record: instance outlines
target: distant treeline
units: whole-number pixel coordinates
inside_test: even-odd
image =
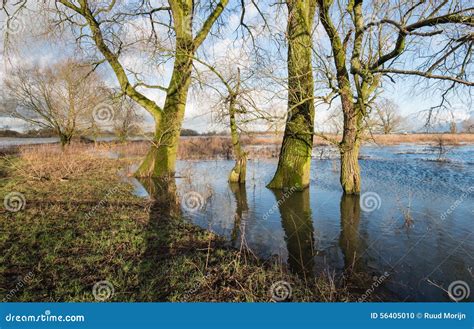
[[[8,129],[1,129],[0,132],[0,137],[56,137],[57,135],[54,131],[50,129],[28,130],[24,132],[21,132],[13,130],[6,128]]]
[[[56,137],[57,133],[51,129],[36,129],[28,130],[24,132],[21,132],[7,128],[3,129],[0,129],[0,137],[16,137],[20,138],[47,137]],[[200,133],[192,129],[181,129],[181,136],[218,136],[229,135],[225,132],[220,132],[212,131],[208,132]],[[115,134],[110,131],[104,131],[99,134],[102,136],[112,136]],[[149,133],[152,135],[154,133]]]
[[[57,134],[51,129],[33,129],[22,132],[6,128],[7,129],[0,129],[0,137],[34,138],[57,137]],[[216,131],[211,131],[200,133],[198,131],[191,129],[185,129],[183,128],[180,135],[189,137],[196,136],[228,136],[230,133],[223,131],[218,132]],[[409,131],[411,132],[399,133],[395,133],[390,135],[412,135],[410,136],[419,135],[425,135],[425,136],[442,134],[446,132],[442,131],[436,132],[416,131]],[[114,132],[110,131],[103,131],[99,134],[101,137],[108,136],[115,136]],[[259,136],[260,135],[265,134],[265,132],[253,131],[246,134],[250,136],[255,135]],[[146,136],[153,136],[153,132],[148,132],[150,133],[145,133]],[[275,133],[275,132],[271,135],[282,135],[282,132]],[[380,135],[378,134],[372,134],[375,135]]]

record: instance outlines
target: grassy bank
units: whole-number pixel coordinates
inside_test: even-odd
[[[306,279],[289,273],[285,266],[275,260],[263,262],[245,250],[236,250],[228,247],[224,240],[211,233],[193,226],[182,215],[172,184],[154,185],[156,193],[152,199],[139,198],[133,195],[131,186],[122,180],[116,172],[127,169],[137,159],[134,153],[119,159],[105,158],[91,146],[73,145],[63,152],[55,145],[27,147],[20,154],[1,157],[0,165],[0,195],[3,201],[8,195],[12,202],[12,192],[20,193],[25,202],[22,209],[16,212],[1,208],[0,216],[0,300],[13,301],[94,301],[93,288],[96,283],[106,280],[113,286],[114,294],[106,301],[272,301],[271,286],[277,281],[287,281],[292,287],[291,301],[345,301],[358,298],[348,291],[349,282],[342,277],[335,279],[331,276]],[[9,205],[10,210],[20,205],[13,202]]]

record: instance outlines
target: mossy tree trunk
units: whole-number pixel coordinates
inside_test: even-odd
[[[152,146],[135,175],[141,177],[165,177],[174,175],[181,127],[184,116],[187,96],[191,78],[193,49],[192,48],[192,43],[183,42],[182,50],[176,52],[176,55],[172,77],[169,85],[161,119],[156,123],[155,134]]]
[[[203,42],[215,22],[227,4],[229,0],[221,0],[215,9],[204,23],[197,35],[193,38],[193,30],[194,0],[170,0],[169,2],[173,17],[176,36],[176,42],[175,59],[173,71],[161,117],[156,126],[154,142],[150,150],[135,175],[142,176],[162,177],[173,176],[175,172],[176,162],[180,132],[185,111],[187,96],[191,80],[193,58],[197,49]]]
[[[236,114],[237,110],[236,106],[236,102],[240,89],[240,70],[238,70],[237,79],[237,84],[234,91],[229,88],[230,95],[229,96],[229,120],[231,135],[231,139],[236,163],[229,175],[229,179],[228,179],[230,183],[236,183],[245,184],[246,180],[246,175],[247,155],[243,148],[240,140],[240,136],[236,119]]]
[[[356,77],[357,85],[357,96],[355,102],[349,101],[349,95],[340,98],[343,99],[344,125],[344,130],[342,140],[339,146],[341,157],[341,165],[340,182],[345,194],[359,194],[361,190],[361,178],[359,162],[359,156],[361,139],[366,129],[366,125],[364,120],[367,116],[367,104],[369,97],[374,91],[379,84],[380,76],[376,76],[367,80]]]
[[[312,28],[316,4],[316,0],[287,0],[288,14],[287,36],[288,40],[288,57],[287,61],[288,73],[288,115],[277,170],[268,187],[274,189],[295,188],[301,190],[309,185],[310,177],[310,168],[313,140],[314,114],[314,88],[312,60]]]
[[[344,119],[344,128],[342,140],[339,145],[339,149],[341,158],[340,180],[341,186],[345,194],[360,194],[361,182],[360,169],[358,160],[360,145],[360,138],[363,122],[363,118],[362,111],[358,108],[360,107],[353,104],[348,104],[345,109],[343,105]]]
[[[243,148],[241,144],[235,116],[235,109],[231,107],[229,116],[230,120],[231,138],[233,146],[233,150],[236,162],[235,165],[231,171],[229,177],[229,183],[236,183],[245,184],[246,180],[246,173],[247,155]]]
[[[360,136],[363,126],[363,115],[364,102],[359,100],[353,93],[346,61],[346,57],[347,41],[342,41],[336,27],[331,20],[330,11],[333,0],[318,0],[319,12],[320,20],[328,35],[331,45],[334,63],[336,70],[336,77],[343,115],[343,136],[339,145],[339,149],[341,157],[341,163],[340,182],[345,194],[358,194],[360,191],[360,170],[358,162],[358,158],[360,142]],[[360,42],[360,38],[357,38],[357,42]]]
[[[193,21],[195,5],[193,0],[168,0],[173,22],[173,27],[176,37],[175,61],[171,80],[167,89],[165,104],[162,108],[138,90],[137,85],[133,85],[127,75],[126,70],[119,60],[119,54],[108,45],[101,29],[100,19],[87,0],[79,1],[78,5],[66,0],[58,0],[61,4],[83,17],[91,31],[93,40],[97,48],[102,54],[116,75],[122,92],[140,105],[152,115],[155,121],[155,134],[152,146],[135,175],[142,177],[150,176],[159,178],[173,176],[175,171],[176,157],[180,131],[184,115],[192,68],[192,61],[196,51],[206,38],[215,22],[228,4],[228,0],[220,0],[200,27],[193,36]],[[112,3],[109,10],[116,4]]]

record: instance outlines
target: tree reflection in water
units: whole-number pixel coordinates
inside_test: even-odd
[[[342,193],[340,204],[341,230],[339,241],[339,245],[344,256],[344,267],[346,272],[355,273],[360,272],[362,265],[361,259],[362,251],[359,227],[361,211],[360,204],[360,195],[349,195]]]
[[[150,197],[153,201],[151,208],[151,212],[150,216],[157,218],[158,216],[177,217],[181,214],[179,201],[175,179],[173,178],[160,179],[156,178],[138,178],[139,181],[147,191]]]
[[[282,225],[285,233],[285,239],[288,252],[288,263],[292,271],[300,275],[306,279],[314,275],[314,266],[315,246],[314,231],[312,218],[312,214],[310,206],[310,199],[309,188],[300,192],[286,193],[280,190],[272,190],[276,198],[281,218]]]
[[[229,187],[233,194],[236,201],[236,207],[234,219],[234,223],[233,228],[231,234],[231,240],[234,245],[236,245],[240,236],[241,243],[245,241],[245,235],[244,237],[245,229],[245,222],[241,222],[247,215],[249,209],[247,199],[246,188],[244,184],[234,183],[229,183]]]

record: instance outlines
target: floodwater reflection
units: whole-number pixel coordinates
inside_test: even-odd
[[[140,183],[146,190],[148,194],[154,201],[151,207],[151,216],[156,217],[160,215],[171,216],[175,217],[179,216],[181,212],[176,182],[174,178],[168,178],[164,179],[156,178],[137,178]]]
[[[233,244],[238,243],[239,238],[244,239],[245,237],[241,234],[245,232],[245,217],[248,216],[248,212],[249,208],[248,205],[246,189],[245,185],[238,183],[229,183],[230,190],[231,190],[236,201],[236,207],[234,219],[234,223],[233,228],[231,234],[231,240]]]
[[[361,258],[363,251],[361,247],[361,239],[359,230],[360,218],[361,214],[360,199],[360,195],[347,195],[343,193],[341,197],[340,204],[341,230],[339,240],[339,244],[344,257],[344,267],[346,271],[353,272],[359,272],[361,269]]]
[[[281,218],[281,223],[285,233],[285,238],[288,255],[288,263],[292,271],[305,277],[305,278],[313,276],[314,264],[315,246],[314,231],[312,218],[312,214],[310,206],[310,196],[309,189],[305,189],[304,191],[291,193],[291,190],[285,193],[280,190],[272,190],[275,196]]]
[[[248,165],[248,179],[246,185],[228,185],[227,174],[233,165],[232,161],[210,161],[180,162],[178,168],[183,177],[189,172],[189,177],[176,180],[176,187],[167,187],[165,194],[177,189],[172,195],[183,196],[190,192],[197,193],[201,196],[202,206],[191,210],[180,200],[184,219],[204,229],[209,229],[223,237],[238,249],[243,243],[255,254],[264,259],[277,257],[295,272],[306,277],[329,270],[338,273],[360,274],[370,278],[389,271],[390,279],[383,283],[396,300],[423,301],[450,301],[446,292],[430,282],[446,289],[452,281],[462,280],[473,286],[472,274],[474,246],[472,216],[473,193],[467,193],[474,184],[472,173],[474,166],[466,162],[463,166],[446,163],[442,167],[432,162],[391,155],[388,160],[380,159],[380,151],[376,160],[361,160],[364,189],[361,196],[345,196],[340,189],[338,173],[333,171],[331,161],[313,161],[312,185],[303,192],[286,193],[267,189],[266,185],[274,173],[276,162],[266,161],[250,161]],[[374,209],[365,209],[360,207],[365,191],[380,197],[380,206]],[[403,208],[408,204],[415,224],[406,229]],[[173,212],[177,211],[179,200],[172,199],[170,203],[175,205]],[[474,156],[474,150],[465,153]]]

